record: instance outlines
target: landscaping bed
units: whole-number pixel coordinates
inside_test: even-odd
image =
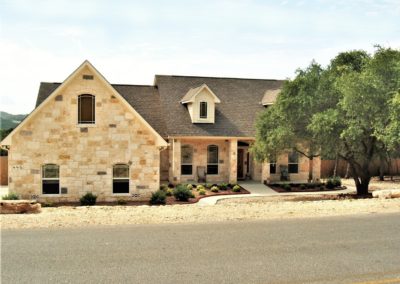
[[[267,184],[270,188],[279,193],[296,192],[313,192],[332,191],[343,190],[347,188],[346,186],[342,186],[342,183],[340,177],[333,177],[327,179],[325,183],[320,182],[306,183],[297,184],[299,183],[279,183]]]
[[[161,192],[165,192],[166,196],[165,204],[169,205],[180,204],[186,204],[197,203],[201,199],[206,197],[224,195],[250,194],[250,192],[246,190],[242,187],[238,185],[224,184],[183,184],[175,186],[171,184],[167,185],[163,185],[159,188]],[[176,196],[175,192],[179,189],[186,189],[186,193],[192,195],[185,201]]]

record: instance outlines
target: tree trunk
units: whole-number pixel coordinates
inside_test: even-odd
[[[364,178],[360,178],[360,181],[358,185],[356,185],[357,193],[357,195],[361,196],[368,195],[368,190],[370,179],[370,177],[362,177]]]
[[[384,158],[384,157],[381,156],[380,158],[379,171],[379,179],[380,181],[384,181],[384,172],[385,162],[386,162]]]
[[[350,178],[349,177],[350,164],[348,162],[347,164],[345,176],[346,179]]]
[[[309,159],[309,172],[308,179],[309,181],[307,182],[312,182],[313,180],[313,157],[312,157],[310,158]]]
[[[339,159],[338,155],[336,154],[335,162],[334,167],[333,175],[334,177],[337,176],[337,170]]]

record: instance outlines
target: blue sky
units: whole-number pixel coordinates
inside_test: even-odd
[[[325,66],[338,52],[353,49],[364,49],[372,53],[374,43],[400,49],[400,0],[373,1],[369,0],[255,1],[103,1],[11,0],[0,0],[0,70],[1,110],[13,113],[27,113],[33,109],[40,81],[53,82],[63,81],[70,73],[86,59],[90,60],[101,73],[112,83],[141,84],[153,84],[154,74],[194,75],[282,79],[293,77],[296,68],[307,66],[313,58]]]

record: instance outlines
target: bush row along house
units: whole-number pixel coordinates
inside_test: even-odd
[[[274,102],[283,83],[281,80],[273,80],[155,75],[154,84],[150,86],[111,84],[86,60],[63,83],[41,83],[35,108],[23,122],[8,136],[1,143],[2,148],[9,150],[9,190],[27,198],[57,201],[74,201],[87,192],[96,193],[100,201],[111,201],[121,198],[132,200],[147,200],[158,189],[161,182],[180,183],[197,182],[200,174],[205,173],[207,183],[221,182],[234,183],[242,179],[250,179],[262,182],[280,180],[282,165],[287,167],[291,181],[307,181],[309,163],[307,159],[294,153],[279,156],[275,162],[257,163],[248,150],[255,138],[255,122],[257,115]],[[320,160],[314,161],[314,177],[319,178]]]

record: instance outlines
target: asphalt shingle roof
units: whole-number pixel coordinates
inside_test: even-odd
[[[218,136],[255,137],[255,122],[257,115],[265,109],[261,103],[267,91],[280,89],[284,80],[241,79],[236,78],[193,77],[189,76],[170,76],[156,75],[155,86],[125,85],[111,84],[162,137],[171,136]],[[183,97],[191,89],[196,88],[205,83],[219,98],[222,102],[216,105],[215,124],[193,124],[186,106],[180,103]],[[36,107],[40,105],[61,83],[41,83],[36,103]]]

